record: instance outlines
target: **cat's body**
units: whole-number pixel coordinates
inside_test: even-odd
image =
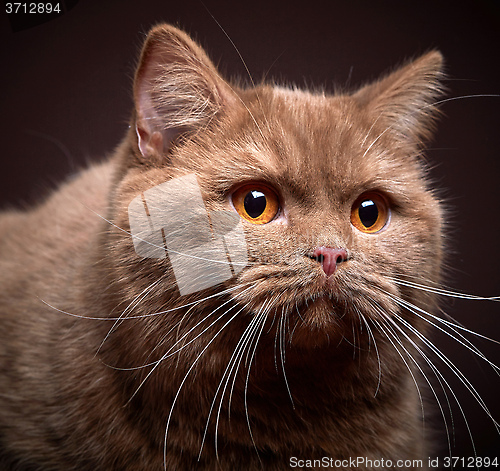
[[[126,140],[109,160],[82,173],[33,210],[2,214],[0,221],[0,467],[23,470],[155,470],[168,469],[290,469],[291,458],[344,460],[422,460],[414,468],[426,468],[431,432],[423,429],[419,371],[411,359],[419,356],[412,343],[422,344],[415,331],[426,333],[426,322],[400,305],[409,302],[423,310],[434,309],[433,295],[394,283],[394,278],[428,284],[439,283],[442,253],[441,208],[427,186],[421,158],[421,140],[428,136],[442,57],[434,52],[355,94],[333,97],[269,86],[236,91],[223,81],[201,50],[182,33],[170,27],[159,27],[151,34],[143,52],[135,84],[136,113]],[[136,253],[129,223],[131,200],[166,181],[195,174],[208,212],[239,210],[235,195],[242,185],[254,184],[277,195],[279,211],[263,225],[243,219],[248,265],[224,283],[181,297],[168,259],[143,258]],[[387,205],[387,218],[380,230],[362,233],[352,221],[353,207],[361,196]],[[342,254],[330,265],[325,261],[331,253]],[[358,461],[360,470],[372,467]]]

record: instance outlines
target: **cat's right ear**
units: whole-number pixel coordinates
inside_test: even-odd
[[[180,137],[197,131],[205,126],[226,107],[235,102],[235,94],[229,86],[219,75],[215,67],[205,53],[187,34],[170,25],[158,25],[150,31],[143,47],[134,81],[135,122],[138,149],[145,159],[156,160],[163,157]]]

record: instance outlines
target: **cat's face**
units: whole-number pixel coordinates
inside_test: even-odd
[[[137,119],[131,133],[124,174],[115,196],[114,222],[118,228],[112,235],[111,244],[122,255],[114,261],[122,307],[137,303],[132,312],[147,315],[165,311],[171,312],[158,337],[165,339],[173,328],[185,332],[195,328],[208,312],[240,313],[238,319],[267,316],[271,338],[279,321],[286,320],[290,344],[303,348],[318,348],[353,336],[353,329],[363,329],[368,321],[385,323],[392,314],[420,328],[426,323],[405,312],[399,299],[427,309],[434,302],[431,297],[396,283],[403,280],[428,284],[439,280],[442,253],[441,210],[426,182],[420,140],[427,137],[431,107],[441,62],[439,54],[432,53],[357,93],[335,96],[264,86],[246,91],[233,89],[221,79],[202,51],[178,32],[160,29],[153,33],[145,48],[136,79]],[[206,283],[207,289],[190,290],[184,295],[171,257],[179,256],[187,261],[187,277],[211,279],[213,273],[205,273],[201,258],[212,259],[218,255],[209,251],[192,252],[200,243],[189,232],[197,223],[190,211],[190,194],[161,185],[191,176],[203,202],[202,212],[232,214],[241,228],[245,263],[232,267],[231,276],[219,283]],[[168,253],[170,233],[188,234],[187,249],[170,252],[170,257],[141,257],[133,248],[134,231],[130,223],[130,204],[134,199],[166,210],[167,200],[150,203],[148,190],[162,187],[178,209],[158,234],[158,242]]]

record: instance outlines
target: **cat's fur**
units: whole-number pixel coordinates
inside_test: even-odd
[[[431,284],[440,281],[443,237],[440,206],[426,183],[421,144],[430,137],[442,65],[441,54],[433,51],[357,92],[335,95],[265,85],[245,89],[227,84],[199,46],[180,30],[164,25],[153,28],[144,46],[134,84],[135,111],[129,132],[117,151],[106,162],[90,167],[30,211],[7,211],[0,218],[0,468],[12,470],[156,470],[167,469],[289,469],[289,457],[316,458],[422,459],[429,456],[417,387],[418,371],[407,352],[419,357],[410,344],[420,340],[404,322],[425,333],[425,322],[396,304],[399,297],[429,311],[435,307],[434,296],[394,283],[393,278]],[[229,195],[237,185],[251,181],[266,182],[279,194],[284,216],[263,226],[244,222],[250,264],[232,280],[202,292],[180,297],[168,260],[143,259],[135,253],[126,208],[135,196],[174,177],[195,173],[208,210],[231,210]],[[363,234],[352,226],[349,215],[354,201],[367,190],[378,190],[389,199],[392,210],[389,227],[378,234]],[[328,280],[311,253],[317,246],[345,247],[349,257]],[[252,319],[261,319],[237,360],[221,401],[227,365]],[[175,354],[164,358],[141,386],[156,361],[174,346]],[[95,319],[122,317],[120,322]],[[215,295],[233,286],[231,293]]]

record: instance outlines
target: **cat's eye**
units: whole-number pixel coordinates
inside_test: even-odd
[[[235,209],[242,218],[255,224],[265,224],[273,220],[277,215],[280,208],[279,199],[275,192],[267,186],[259,183],[245,185],[239,188],[232,194],[232,202]]]
[[[365,193],[358,198],[352,207],[351,214],[351,221],[352,225],[362,232],[370,234],[376,233],[385,228],[388,223],[390,216],[390,210],[386,199],[381,195],[377,193]]]

